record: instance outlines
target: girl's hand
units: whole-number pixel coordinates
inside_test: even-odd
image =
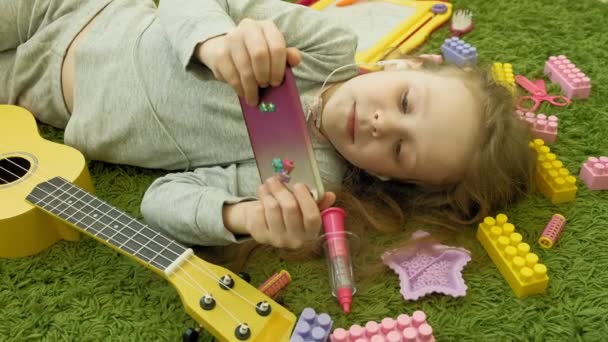
[[[295,184],[293,194],[275,177],[271,177],[258,187],[257,193],[259,199],[255,205],[248,207],[245,215],[246,227],[247,232],[258,242],[264,244],[269,244],[275,247],[295,249],[300,247],[306,242],[317,238],[321,228],[321,220],[320,211],[331,206],[335,200],[335,194],[327,191],[319,203],[315,202],[307,187],[300,183]]]
[[[239,96],[244,97],[247,103],[252,106],[256,105],[258,101],[258,87],[279,86],[283,79],[285,67],[288,62],[290,66],[296,66],[300,61],[300,54],[298,48],[287,48],[285,40],[283,35],[272,21],[258,21],[244,18],[234,30],[224,35],[212,38],[197,46],[195,53],[196,58],[210,69],[217,80],[226,82],[234,89]]]

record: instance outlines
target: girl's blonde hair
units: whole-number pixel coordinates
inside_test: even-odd
[[[456,183],[439,186],[431,186],[423,184],[405,184],[393,181],[381,181],[363,171],[352,167],[343,184],[336,190],[340,205],[354,209],[348,213],[359,212],[368,224],[380,231],[385,231],[393,224],[403,227],[406,218],[421,218],[425,221],[454,228],[476,222],[498,209],[510,204],[527,195],[531,190],[536,156],[534,151],[527,146],[532,137],[528,125],[515,115],[514,97],[505,87],[497,83],[493,78],[490,70],[474,67],[461,68],[451,65],[439,65],[428,59],[419,59],[423,70],[448,77],[456,77],[462,80],[471,93],[478,99],[482,124],[479,146],[463,179]],[[387,215],[392,217],[391,222],[382,223]]]
[[[462,68],[451,65],[441,65],[425,58],[414,58],[423,70],[448,77],[459,77],[479,102],[478,111],[482,118],[481,139],[473,159],[463,179],[453,184],[437,186],[390,181],[383,181],[351,165],[342,184],[328,185],[327,189],[336,192],[337,201],[335,205],[344,208],[348,214],[346,228],[361,237],[364,244],[367,230],[389,233],[403,231],[406,220],[418,219],[424,222],[454,230],[477,221],[527,195],[531,189],[535,162],[535,152],[527,146],[531,138],[529,127],[515,115],[514,97],[508,90],[493,79],[490,71],[476,67]],[[294,258],[308,257],[319,247],[312,243],[296,251],[285,251],[284,256]],[[235,268],[242,266],[245,256],[253,250],[253,245],[240,247]]]

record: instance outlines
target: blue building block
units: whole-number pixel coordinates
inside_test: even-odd
[[[477,62],[477,49],[469,44],[466,43],[462,40],[456,37],[452,37],[445,40],[441,47],[441,50],[445,61],[446,61],[459,66],[475,65]]]
[[[317,315],[314,309],[307,307],[302,312],[296,324],[289,342],[323,342],[327,341],[330,334],[333,322],[328,314],[322,313]]]

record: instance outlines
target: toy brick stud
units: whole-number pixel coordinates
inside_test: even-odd
[[[539,245],[544,248],[548,249],[552,247],[556,242],[566,223],[566,220],[564,216],[559,214],[554,214],[551,219],[548,223],[543,231],[541,236],[538,241]]]
[[[392,331],[396,328],[397,324],[396,320],[390,317],[386,317],[381,321],[380,328],[382,332],[382,333],[387,334],[388,332]]]

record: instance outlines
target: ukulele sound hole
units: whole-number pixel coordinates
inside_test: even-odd
[[[8,184],[17,181],[27,174],[32,164],[27,159],[20,157],[10,157],[8,158],[0,159],[0,185]]]

